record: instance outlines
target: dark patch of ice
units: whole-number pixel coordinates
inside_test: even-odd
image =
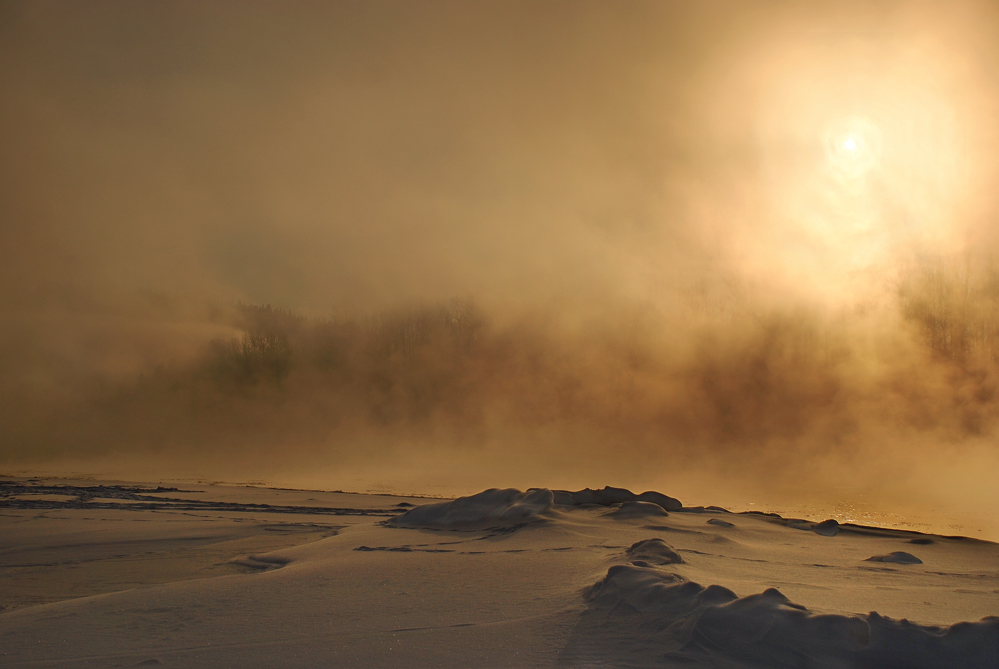
[[[922,564],[922,560],[911,554],[906,552],[897,551],[888,554],[873,556],[864,561],[905,564]]]

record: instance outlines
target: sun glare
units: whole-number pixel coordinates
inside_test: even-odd
[[[795,291],[832,301],[853,299],[855,278],[865,268],[890,266],[898,257],[939,250],[959,243],[955,225],[957,207],[963,207],[973,179],[963,128],[971,129],[975,111],[947,92],[958,84],[948,82],[945,56],[928,62],[907,52],[845,61],[819,47],[790,43],[775,46],[743,73],[747,82],[759,92],[751,120],[757,137],[770,235],[762,245],[753,238],[763,223],[735,244],[747,274],[769,277],[780,275]]]
[[[850,181],[856,181],[866,176],[873,170],[879,166],[882,140],[880,128],[868,118],[860,117],[850,117],[834,122],[827,130],[827,155],[830,166],[838,177]]]

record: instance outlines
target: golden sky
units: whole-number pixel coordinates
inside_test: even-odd
[[[4,3],[2,27],[2,109],[5,300],[29,304],[149,290],[231,297],[317,311],[469,294],[502,300],[658,300],[663,285],[697,268],[840,298],[845,273],[915,253],[960,250],[980,233],[995,209],[992,191],[997,101],[996,16],[990,4],[858,2],[821,6],[796,3],[390,3]]]

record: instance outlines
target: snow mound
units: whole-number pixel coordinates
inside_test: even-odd
[[[636,501],[649,502],[660,506],[667,511],[675,511],[681,509],[682,505],[680,501],[676,499],[655,491],[647,491],[636,496]]]
[[[999,618],[987,617],[976,623],[960,623],[947,627],[926,626],[885,618],[874,612],[865,616],[819,615],[793,603],[775,588],[740,599],[729,589],[715,585],[706,588],[677,575],[639,566],[619,565],[610,568],[606,576],[584,592],[588,605],[564,655],[566,660],[587,666],[656,666],[725,667],[729,669],[789,669],[803,667],[836,667],[914,669],[994,669],[999,652]]]
[[[584,505],[589,504],[607,506],[631,502],[644,502],[657,505],[667,511],[674,511],[682,508],[680,501],[676,499],[655,491],[647,491],[640,494],[636,494],[627,489],[607,486],[601,489],[595,490],[587,488],[579,491],[572,492],[561,490],[554,491],[556,503],[566,505]]]
[[[839,523],[833,519],[827,519],[827,520],[814,524],[811,529],[816,533],[823,536],[835,536],[840,532]]]
[[[554,503],[559,505],[572,506],[576,504],[572,493],[562,490],[554,490],[553,495]]]
[[[635,501],[622,503],[619,507],[604,515],[620,519],[658,517],[662,517],[670,515],[661,506],[649,502]]]
[[[715,518],[711,518],[706,523],[709,524],[721,527],[734,527],[734,524],[730,522]]]
[[[873,556],[864,560],[867,561],[904,564],[922,564],[922,560],[911,554],[906,552],[897,551],[889,554]]]
[[[513,488],[499,489],[494,488],[469,496],[450,501],[417,506],[391,520],[389,524],[401,527],[411,527],[437,529],[480,529],[518,524],[535,520],[553,507],[553,492],[547,489],[536,489],[525,493]]]
[[[677,564],[683,563],[682,558],[669,546],[662,539],[654,538],[637,542],[627,549],[626,553],[633,562],[638,561],[656,565]]]

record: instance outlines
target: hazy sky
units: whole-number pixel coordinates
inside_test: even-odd
[[[3,300],[12,305],[129,299],[144,291],[233,297],[311,311],[471,295],[509,301],[656,299],[686,265],[793,284],[828,282],[838,267],[884,262],[887,249],[964,232],[994,211],[988,159],[996,145],[996,15],[988,5],[860,2],[821,7],[797,3],[365,2],[330,3],[3,2],[0,21],[3,244]],[[829,134],[876,134],[879,174],[859,185],[829,164]]]
[[[487,404],[504,392],[524,398],[542,372],[495,362],[537,355],[583,390],[567,406],[642,454],[667,411],[676,451],[703,449],[713,435],[754,435],[756,449],[779,461],[792,423],[830,452],[873,454],[917,460],[930,448],[907,442],[899,428],[975,441],[987,465],[948,475],[953,490],[994,466],[995,387],[999,313],[991,282],[999,200],[999,12],[994,3],[798,2],[12,2],[0,0],[0,398],[27,428],[58,423],[45,401],[91,393],[94,385],[203,355],[208,340],[240,335],[239,323],[211,311],[220,305],[269,303],[304,315],[367,314],[458,298],[474,301],[497,329],[478,360],[503,380],[464,370]],[[561,415],[543,430],[482,421],[524,443],[566,443],[587,430]],[[566,332],[593,333],[595,323],[617,332],[612,345],[559,338]],[[64,430],[65,444],[97,439],[78,426]],[[619,411],[615,388],[628,386],[638,399]],[[972,301],[967,267],[982,268]],[[7,444],[0,460],[29,447]],[[653,361],[641,367],[632,348]]]

